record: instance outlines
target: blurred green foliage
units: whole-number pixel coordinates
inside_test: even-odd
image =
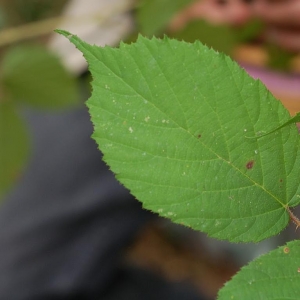
[[[0,157],[0,198],[13,184],[21,175],[29,156],[30,141],[25,123],[21,117],[20,112],[24,106],[29,106],[35,109],[66,109],[78,104],[79,100],[78,86],[77,79],[70,74],[63,66],[59,58],[49,51],[43,44],[43,39],[39,39],[28,44],[19,42],[9,47],[5,47],[0,50]],[[24,24],[33,21],[58,14],[61,7],[67,1],[42,1],[32,0],[26,1],[14,0],[12,1],[2,1],[0,8],[0,23],[1,27]]]
[[[6,26],[14,26],[40,20],[51,17],[60,15],[61,10],[68,1],[69,0],[1,0],[0,6],[1,10],[5,13]]]
[[[9,188],[16,178],[15,174],[20,174],[28,155],[28,142],[26,129],[26,125],[18,115],[18,109],[23,106],[26,105],[39,109],[64,109],[78,104],[79,100],[77,80],[66,71],[62,65],[58,57],[49,52],[46,48],[39,45],[22,45],[11,48],[5,52],[0,63],[0,88],[1,92],[0,107],[0,139],[1,143],[0,162],[1,167],[0,174],[0,195]]]
[[[179,11],[184,8],[189,4],[193,2],[193,0],[142,0],[139,4],[136,11],[136,19],[139,32],[145,36],[160,35],[164,33],[166,28],[172,17]]]
[[[241,43],[250,41],[256,37],[261,30],[261,24],[256,21],[250,22],[244,26],[237,28],[233,28],[225,25],[221,26],[211,24],[203,20],[194,20],[187,24],[187,26],[180,31],[171,33],[170,32],[169,36],[192,43],[196,40],[200,40],[203,44],[207,45],[220,52],[222,52],[228,55],[232,54],[234,47]]]
[[[8,188],[12,186],[13,182],[20,176],[29,154],[29,140],[26,125],[20,117],[13,103],[8,101],[3,101],[1,98],[0,107],[0,139],[1,143],[0,150],[0,198]]]
[[[215,26],[208,23],[203,20],[197,20],[190,22],[182,31],[172,33],[169,35],[177,39],[182,40],[189,42],[193,42],[196,40],[200,40],[204,44],[209,46],[220,52],[223,52],[229,55],[236,44],[236,37],[233,32],[229,27],[225,26]]]
[[[2,61],[1,67],[0,80],[4,94],[9,96],[9,98],[21,103],[25,103],[40,108],[52,109],[61,108],[76,104],[78,100],[78,94],[76,86],[76,80],[64,68],[58,58],[45,48],[37,45],[19,46],[14,48],[7,52]]]

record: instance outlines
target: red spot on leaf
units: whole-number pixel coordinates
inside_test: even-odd
[[[247,162],[246,167],[248,169],[252,169],[254,164],[254,160],[250,160],[252,161]]]

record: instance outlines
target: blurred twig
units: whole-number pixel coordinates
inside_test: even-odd
[[[97,21],[98,24],[103,24],[110,18],[117,14],[123,13],[131,11],[133,7],[133,3],[125,1],[120,1],[120,5],[112,9],[108,9],[105,11],[91,15],[79,16],[61,16],[26,24],[19,26],[6,29],[0,31],[0,47],[2,47],[13,43],[32,38],[35,38],[47,34],[51,32],[60,24],[67,21],[69,22],[73,22],[77,24],[80,22],[83,23],[93,22]]]

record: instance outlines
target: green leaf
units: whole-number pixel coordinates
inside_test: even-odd
[[[189,4],[193,2],[193,0],[144,0],[140,3],[136,12],[136,16],[138,27],[139,32],[145,35],[150,36],[157,34],[162,34],[168,24],[173,16]]]
[[[189,42],[193,42],[196,40],[200,40],[204,44],[218,51],[228,54],[232,52],[233,48],[236,44],[236,40],[235,33],[232,29],[226,26],[214,25],[207,22],[203,20],[198,20],[189,23],[184,29],[179,32],[172,33],[172,37]]]
[[[288,125],[298,122],[300,122],[300,112],[299,112],[293,117],[292,117],[288,120],[279,126],[265,133],[262,133],[265,131],[260,131],[260,133],[258,135],[254,137],[249,137],[252,138],[258,138],[263,137],[270,134],[275,132]]]
[[[241,43],[245,43],[257,40],[257,37],[261,35],[264,29],[264,24],[262,20],[256,19],[252,19],[242,26],[240,27],[232,28],[236,34],[236,38],[237,42]]]
[[[23,168],[27,160],[29,152],[29,148],[28,133],[24,125],[24,123],[18,115],[13,104],[2,99],[0,103],[0,139],[1,143],[0,150],[0,199],[20,176]]]
[[[255,37],[259,34],[261,26],[257,21],[253,21],[246,24],[243,27],[235,28],[230,27],[223,24],[221,25],[215,25],[200,19],[189,22],[186,27],[180,31],[175,32],[171,33],[171,36],[179,40],[183,40],[189,42],[193,42],[200,39],[201,43],[213,48],[213,49],[226,54],[232,54],[233,49],[241,42],[247,42]]]
[[[250,300],[257,299],[280,300],[298,300],[300,292],[300,241],[293,241],[284,246],[272,251],[267,254],[260,257],[241,269],[219,292],[218,297],[219,300],[237,299]]]
[[[295,56],[295,53],[292,52],[284,49],[280,47],[279,48],[277,44],[273,44],[270,40],[270,42],[265,45],[264,44],[265,51],[266,51],[269,58],[267,64],[269,68],[274,69],[278,71],[284,72],[288,72],[292,65],[292,60]]]
[[[78,93],[76,80],[64,69],[57,57],[44,48],[37,46],[20,46],[8,51],[3,59],[1,69],[1,79],[4,91],[12,98],[17,101],[29,104],[35,107],[56,109],[78,104]]]
[[[289,117],[287,110],[266,89],[260,82],[253,79],[229,58],[210,49],[198,42],[191,44],[166,38],[162,40],[139,37],[138,42],[130,45],[122,44],[118,49],[88,45],[77,37],[65,31],[57,31],[69,39],[84,54],[93,77],[93,93],[88,103],[95,131],[93,136],[104,154],[104,159],[118,178],[145,207],[177,222],[205,232],[214,237],[238,242],[258,241],[279,233],[289,222],[288,207],[298,205],[300,198],[299,181],[300,171],[299,138],[296,126],[283,128],[276,134],[260,139],[247,139],[245,135],[254,135],[259,129],[276,126]]]

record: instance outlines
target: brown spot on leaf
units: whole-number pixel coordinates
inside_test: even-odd
[[[290,252],[290,249],[287,247],[284,247],[283,251],[286,255],[287,254]]]
[[[254,164],[254,160],[250,160],[252,161],[247,162],[246,167],[248,169],[252,169]]]
[[[197,138],[201,138],[201,134],[199,134],[198,133]]]

